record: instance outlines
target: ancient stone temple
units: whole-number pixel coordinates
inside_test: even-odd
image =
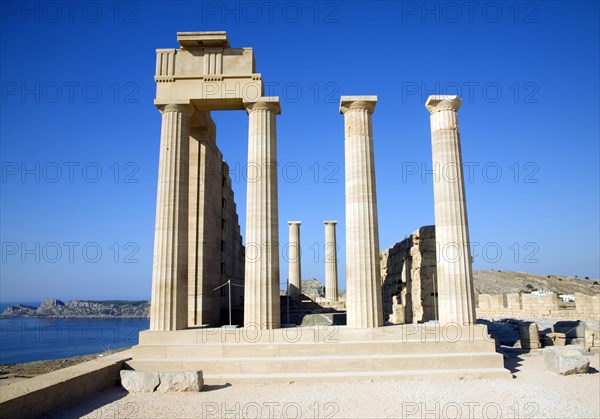
[[[261,75],[256,73],[252,48],[231,48],[224,32],[185,33],[176,34],[181,49],[157,49],[156,76],[157,89],[155,103],[162,114],[162,119],[151,311],[151,330],[177,330],[199,325],[217,326],[223,323],[221,312],[230,303],[239,310],[242,305],[241,287],[245,285],[245,320],[268,328],[279,325],[279,287],[275,117],[279,112],[278,98],[262,98],[263,88]],[[246,247],[245,259],[228,168],[217,146],[217,129],[209,112],[218,110],[243,110],[249,114],[249,139],[248,176],[259,181],[248,183]],[[228,288],[215,289],[229,280],[236,285],[229,300]]]
[[[416,281],[417,238],[399,253],[405,278],[391,270],[393,288],[381,276],[398,256],[388,252],[388,260],[380,260],[373,130],[373,114],[378,96],[341,96],[339,111],[344,123],[337,142],[345,151],[345,204],[347,308],[347,325],[281,326],[279,261],[280,257],[277,170],[277,116],[281,109],[278,97],[264,97],[262,76],[256,72],[252,48],[231,48],[225,32],[178,32],[179,49],[157,49],[155,104],[162,113],[150,329],[140,332],[139,344],[133,347],[129,368],[141,371],[202,371],[206,384],[366,379],[388,379],[432,377],[510,377],[484,325],[475,324],[467,222],[459,138],[456,114],[461,101],[457,97],[431,96],[427,102],[431,123],[434,165],[455,167],[453,180],[434,183],[436,239],[451,258],[439,264],[430,288],[424,287],[425,260],[420,266],[420,281]],[[228,168],[218,147],[218,131],[210,112],[222,110],[244,110],[248,116],[248,162],[245,246],[243,246]],[[338,300],[336,221],[325,221],[326,261],[326,300],[330,305]],[[300,222],[289,222],[290,294],[301,296],[301,254]],[[230,309],[233,323],[244,327],[226,326]],[[406,316],[409,299],[413,307]]]

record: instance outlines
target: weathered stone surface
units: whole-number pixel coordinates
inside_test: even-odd
[[[589,366],[589,361],[580,351],[571,349],[561,348],[545,348],[543,352],[544,360],[547,367],[552,372],[563,375],[582,374],[587,373]]]
[[[340,102],[340,113],[344,114],[345,146],[346,251],[347,319],[347,326],[357,328],[366,328],[381,327],[383,323],[383,312],[380,273],[379,242],[374,154],[373,147],[372,114],[377,101],[377,96],[342,96]]]
[[[564,333],[557,333],[551,332],[553,333],[548,333],[542,338],[542,342],[544,346],[565,346],[566,342],[566,338]]]
[[[595,348],[599,348],[600,346],[600,330],[594,329],[585,329],[584,347],[587,349]]]
[[[457,113],[462,101],[458,96],[434,95],[427,98],[426,107],[430,114],[433,165],[434,171],[434,194],[436,241],[440,251],[437,265],[438,319],[441,324],[455,323],[462,324],[475,324],[474,292],[466,200],[462,166],[461,146]]]
[[[325,297],[325,287],[318,280],[314,278],[310,278],[310,279],[302,281],[302,291],[305,295],[313,297]]]
[[[383,302],[384,306],[384,315],[394,322],[391,318],[395,313],[393,304],[401,304],[404,308],[404,323],[416,323],[436,319],[436,298],[437,288],[434,283],[436,268],[435,226],[424,226],[415,231],[408,237],[390,248],[380,252]],[[397,297],[398,303],[393,303],[393,297]]]
[[[333,220],[324,220],[325,230],[325,269],[326,299],[330,302],[337,302],[339,297],[338,290],[337,251],[336,234],[336,227],[337,221]]]
[[[156,390],[158,392],[164,393],[171,392],[198,392],[202,390],[203,386],[203,378],[202,371],[183,371],[181,372],[161,372],[159,373],[160,384]]]
[[[135,393],[140,393],[153,392],[160,385],[159,373],[157,372],[134,371],[130,370],[120,370],[121,384],[128,392]]]
[[[519,337],[521,344],[521,348],[526,349],[537,349],[541,348],[541,343],[539,337],[539,332],[538,327],[536,323],[528,322],[523,322],[519,324]]]
[[[301,255],[300,232],[301,221],[288,221],[289,231],[289,239],[288,248],[289,254],[288,259],[289,259],[288,292],[289,295],[294,298],[298,298],[301,294]]]
[[[247,182],[246,236],[244,302],[244,325],[264,329],[280,328],[280,301],[279,297],[280,285],[278,211],[276,117],[280,112],[279,97],[262,97],[256,101],[245,103],[249,119],[248,158],[248,177],[256,180]]]

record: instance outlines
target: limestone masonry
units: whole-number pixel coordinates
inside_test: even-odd
[[[304,301],[302,291],[300,221],[289,221],[289,284],[287,298],[280,298],[280,257],[277,169],[277,116],[281,111],[278,97],[264,97],[262,74],[257,73],[252,48],[231,48],[225,32],[178,32],[179,49],[157,49],[155,104],[162,113],[150,329],[140,333],[140,344],[133,348],[133,358],[127,365],[134,370],[154,372],[202,371],[208,383],[319,380],[323,379],[408,378],[427,376],[509,377],[485,325],[475,324],[474,296],[457,112],[462,100],[455,96],[429,96],[426,107],[430,114],[434,170],[434,190],[436,233],[428,227],[414,233],[411,238],[380,256],[374,149],[373,116],[378,96],[341,96],[338,113],[343,114],[345,162],[346,313],[340,312],[338,281],[336,221],[325,221],[325,298]],[[228,168],[218,148],[217,128],[209,113],[214,110],[245,111],[248,117],[248,166],[245,247],[242,243]],[[302,314],[293,321],[302,326],[304,317],[313,319],[311,327],[290,327],[290,306],[297,311],[305,302],[320,312]],[[427,253],[437,240],[446,256],[436,266]],[[228,308],[237,312],[236,326],[222,328]],[[448,326],[460,335],[451,342],[443,341]],[[404,322],[423,323],[409,328]],[[386,319],[398,324],[384,326]]]

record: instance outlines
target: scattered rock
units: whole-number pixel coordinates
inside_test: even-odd
[[[565,346],[566,342],[566,337],[564,333],[560,333],[550,332],[552,333],[548,333],[542,338],[542,342],[544,346]]]
[[[315,297],[325,297],[325,289],[324,285],[314,278],[310,278],[310,279],[302,281],[302,293],[308,296]]]
[[[562,348],[545,348],[543,352],[544,361],[548,369],[552,372],[563,375],[582,374],[587,373],[590,364],[588,359],[578,350]]]
[[[202,371],[161,372],[136,371],[132,370],[121,370],[120,373],[122,386],[130,393],[150,393],[155,391],[163,393],[172,392],[198,392],[202,390],[204,384]]]
[[[120,370],[121,384],[128,392],[135,393],[143,393],[152,392],[160,385],[159,373],[157,372],[134,371],[130,370]]]
[[[202,390],[203,386],[203,378],[202,371],[185,371],[183,372],[160,372],[159,374],[160,384],[156,390],[158,392],[164,393],[169,392],[198,392]]]

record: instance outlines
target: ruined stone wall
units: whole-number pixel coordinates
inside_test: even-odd
[[[384,319],[388,320],[390,314],[393,314],[393,297],[397,296],[398,304],[404,306],[404,317],[406,323],[414,323],[437,319],[437,305],[436,297],[437,288],[435,283],[436,263],[435,226],[425,226],[412,233],[409,237],[380,253],[381,265],[382,288],[384,307]]]
[[[575,307],[561,308],[557,294],[553,293],[545,296],[538,296],[530,294],[501,294],[497,295],[481,294],[476,297],[476,312],[478,317],[499,317],[522,318],[537,318],[541,317],[556,318],[572,320],[600,320],[600,295],[591,296],[579,293],[575,293]]]
[[[216,143],[216,127],[208,112],[202,116],[198,127],[190,128],[189,220],[188,279],[188,326],[203,325],[219,326],[228,322],[228,286],[215,290],[230,278],[234,284],[243,285],[244,277],[243,246],[228,166],[223,160],[223,156]],[[243,288],[232,287],[232,307],[240,310],[242,306]]]

